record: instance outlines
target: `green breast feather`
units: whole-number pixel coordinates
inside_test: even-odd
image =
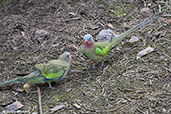
[[[87,58],[88,58],[85,53],[83,48],[82,50],[82,54]]]
[[[106,46],[106,47],[102,49],[98,47],[96,47],[95,52],[95,54],[103,56],[105,56],[110,49],[109,46]]]

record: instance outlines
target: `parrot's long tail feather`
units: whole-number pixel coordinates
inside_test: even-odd
[[[121,42],[126,36],[140,28],[145,25],[151,22],[151,21],[155,21],[154,20],[159,18],[161,16],[157,15],[159,16],[152,16],[145,20],[141,23],[132,28],[127,31],[128,32],[123,33],[117,37],[112,40],[111,45],[112,46],[114,46]]]
[[[37,75],[39,75],[39,72],[37,71],[35,71],[23,77],[16,78],[12,80],[7,81],[0,83],[0,87],[2,85],[16,83],[27,82],[27,80]]]
[[[21,80],[25,77],[18,77],[20,78],[16,78],[12,80],[7,81],[0,83],[0,87],[2,85],[8,84],[21,82],[19,81]]]

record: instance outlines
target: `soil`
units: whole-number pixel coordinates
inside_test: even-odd
[[[42,98],[42,105],[44,114],[48,114],[50,109],[58,105],[65,104],[66,107],[55,112],[59,114],[112,114],[128,114],[132,113],[139,114],[143,113],[148,114],[162,114],[171,113],[171,38],[171,34],[170,27],[171,23],[170,12],[170,7],[171,3],[167,0],[164,1],[156,0],[73,0],[10,0],[0,3],[0,78],[0,82],[16,78],[35,70],[34,65],[38,63],[43,63],[56,58],[62,53],[65,46],[73,44],[80,48],[82,42],[82,38],[86,33],[90,33],[95,37],[99,32],[101,30],[107,27],[106,24],[113,24],[113,31],[118,34],[125,32],[132,27],[154,14],[158,14],[161,9],[162,15],[159,19],[154,21],[130,35],[121,43],[116,47],[111,49],[106,58],[104,67],[99,69],[100,63],[97,64],[97,68],[93,71],[91,69],[92,62],[84,57],[80,51],[72,52],[73,58],[71,71],[59,84],[53,83],[51,84],[57,89],[53,90],[48,88],[48,84],[44,84],[40,86]],[[12,84],[0,87],[0,112],[5,111],[5,107],[15,101],[20,101],[24,106],[19,110],[24,111],[28,111],[29,113],[38,112],[38,106],[37,85],[33,85],[29,93],[25,93],[22,89],[23,84]],[[136,59],[138,52],[150,46],[154,48],[154,51],[139,59]],[[128,41],[132,35],[140,38],[140,40],[134,43],[129,43]]]

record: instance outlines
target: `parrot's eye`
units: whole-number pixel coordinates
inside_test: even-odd
[[[69,55],[66,56],[69,57]]]

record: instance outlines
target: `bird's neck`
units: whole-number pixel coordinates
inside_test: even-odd
[[[94,44],[93,42],[90,43],[85,45],[85,47],[86,49],[93,48]]]

